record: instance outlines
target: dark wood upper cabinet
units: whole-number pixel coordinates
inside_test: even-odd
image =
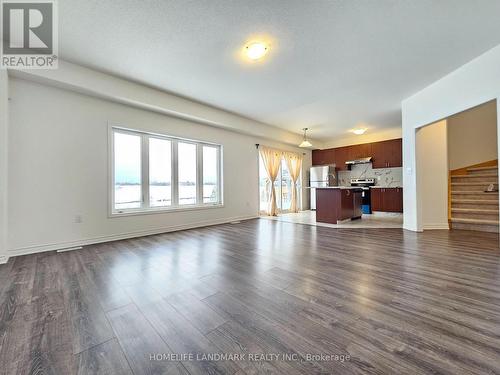
[[[312,153],[312,164],[315,165],[323,165],[334,164],[335,162],[335,149],[325,149],[323,150],[313,150]]]
[[[374,169],[381,168],[398,167],[402,167],[402,144],[401,139],[394,139],[396,140],[391,140],[372,143],[371,146],[372,156],[372,165]]]
[[[379,168],[402,167],[402,139],[391,140],[364,144],[321,150],[313,150],[312,155],[313,165],[336,164],[337,170],[347,170],[348,168],[345,164],[346,161],[372,156],[372,167],[375,169]]]
[[[321,165],[326,163],[324,163],[325,155],[325,151],[327,150],[313,150],[312,153],[312,165]]]
[[[346,147],[342,147],[338,148],[335,149],[335,159],[336,169],[339,170],[347,170],[348,168],[345,162],[349,160],[350,154],[350,148],[351,147],[347,146]]]
[[[386,168],[387,162],[387,153],[386,142],[376,142],[372,144],[372,166],[374,169],[379,168]]]
[[[392,141],[392,149],[393,147],[392,154],[392,159],[390,165],[390,167],[402,167],[403,162],[402,153],[402,139],[396,139]]]
[[[372,152],[372,145],[373,144],[370,143],[366,144],[361,144],[357,145],[349,146],[350,150],[349,155],[350,155],[349,160],[351,160],[363,158],[371,156]]]

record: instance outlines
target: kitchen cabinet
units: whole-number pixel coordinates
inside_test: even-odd
[[[350,160],[350,156],[349,151],[350,153],[350,148],[351,147],[347,146],[346,147],[342,147],[338,148],[335,149],[335,159],[336,169],[339,170],[348,170],[348,166],[344,163],[349,160]]]
[[[312,153],[312,165],[321,165],[328,164],[325,162],[326,152],[328,150],[313,150]]]
[[[402,167],[402,139],[394,139],[396,140],[391,140],[379,142],[372,143],[372,165],[374,169],[383,168]]]
[[[394,139],[392,143],[393,151],[392,158],[391,167],[402,167],[403,163],[402,152],[402,139]]]
[[[402,167],[402,139],[394,139],[392,140],[334,148],[321,150],[313,150],[312,155],[312,161],[314,165],[336,164],[337,170],[347,170],[348,168],[345,164],[346,161],[372,156],[372,165],[373,169],[382,168]]]
[[[403,189],[399,187],[394,188],[371,188],[371,203],[372,211],[393,212],[403,212]]]
[[[372,156],[372,146],[371,142],[366,144],[362,144],[349,146],[349,160],[352,160],[359,159],[367,157]]]
[[[370,190],[371,200],[371,210],[374,211],[383,211],[382,196],[382,188],[373,188]]]
[[[312,155],[312,165],[326,165],[335,164],[335,149],[325,149],[323,150],[313,150]]]

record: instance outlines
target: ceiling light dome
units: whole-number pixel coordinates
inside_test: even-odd
[[[253,60],[257,60],[261,58],[265,55],[266,55],[269,49],[269,45],[268,47],[265,43],[259,42],[255,42],[246,46],[245,49],[247,57]]]
[[[359,128],[352,130],[353,133],[357,135],[361,135],[365,133],[367,129],[365,128]]]

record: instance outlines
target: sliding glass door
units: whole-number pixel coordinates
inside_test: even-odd
[[[284,159],[282,159],[279,173],[274,184],[276,191],[276,202],[280,213],[285,213],[290,210],[291,202],[292,188],[293,184],[286,163]],[[268,177],[261,157],[259,155],[259,189],[260,211],[265,212],[267,208],[271,192],[270,185],[270,181]],[[298,192],[298,199],[300,204],[300,189],[299,187]],[[300,177],[299,182],[300,184]]]

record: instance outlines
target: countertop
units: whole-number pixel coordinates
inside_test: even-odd
[[[349,190],[363,190],[359,187],[355,187],[337,186],[330,186],[326,187],[314,187],[312,188],[319,189],[332,189]]]
[[[362,189],[361,187],[347,186],[329,186],[327,187],[306,187],[306,189],[312,189],[310,188],[317,189],[357,189],[361,190]],[[398,188],[402,189],[404,187],[400,186],[370,186],[371,189],[390,188]]]

